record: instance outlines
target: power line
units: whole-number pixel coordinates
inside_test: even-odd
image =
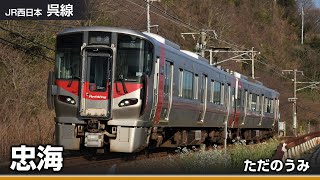
[[[174,20],[169,18],[169,17],[164,16],[151,10],[149,11],[151,12],[170,21],[174,23],[182,26],[190,30],[195,30],[193,29],[187,24],[183,24]],[[141,8],[146,9],[146,7],[144,7],[130,0],[124,0],[131,3]]]
[[[54,51],[55,51],[55,50],[47,46],[34,41],[16,32],[14,32],[1,26],[0,25],[0,29],[4,30],[5,31],[9,32],[20,37],[22,37],[22,38],[27,40],[33,43],[41,46],[49,50]]]
[[[38,28],[25,26],[14,24],[10,24],[10,26],[18,27],[26,29],[34,30],[38,30],[42,31],[45,29],[43,28]],[[46,29],[46,31],[48,31],[56,33],[58,33],[56,32],[60,30],[58,30]]]
[[[177,21],[178,21],[179,24],[183,24],[183,25],[187,26],[192,29],[195,30],[199,31],[200,30],[199,28],[192,25],[188,23],[187,23],[180,19],[170,14],[169,14],[160,8],[154,5],[155,4],[151,4],[149,5],[153,7],[162,13]],[[144,0],[142,1],[146,2],[148,1]]]
[[[59,24],[52,22],[37,21],[35,22],[44,25],[42,24],[47,25],[48,25],[52,27],[59,27],[63,28],[74,27],[77,25],[67,23]]]
[[[199,31],[200,29],[185,22],[179,18],[175,17],[174,16],[169,14],[158,7],[152,4],[149,4],[153,7],[162,13],[168,16],[169,16],[169,18],[159,14],[151,10],[150,11],[155,14],[168,20],[172,22],[182,26],[190,30],[195,30]],[[220,42],[230,45],[230,46],[242,49],[242,46],[238,45],[234,43],[231,43],[222,39],[218,38],[213,34],[209,34],[208,32],[210,38],[213,38]],[[255,60],[258,62],[262,64],[263,64],[271,69],[276,70],[278,69],[278,71],[275,71],[277,75],[288,80],[292,80],[281,73],[279,72],[279,68],[273,66],[258,60]],[[146,9],[146,8],[130,0],[125,0],[141,8]],[[147,2],[148,1],[144,0],[143,1],[147,3]],[[265,71],[265,69],[262,69],[261,67],[261,69]],[[265,57],[262,58],[266,59]]]
[[[31,54],[38,57],[44,57],[45,59],[46,60],[50,62],[55,61],[54,59],[44,55],[36,53],[31,52],[28,48],[25,47],[18,44],[12,42],[0,37],[0,40],[5,42],[0,42],[1,43],[5,45],[8,45],[15,48],[18,47],[18,49],[22,49]]]

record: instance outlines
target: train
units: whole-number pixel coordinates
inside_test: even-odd
[[[56,43],[55,69],[49,73],[48,80],[47,101],[49,109],[55,109],[55,131],[54,136],[56,145],[63,146],[65,150],[72,150],[93,149],[99,151],[130,153],[138,152],[148,148],[173,148],[187,146],[222,144],[225,138],[229,141],[243,139],[248,142],[252,142],[271,137],[276,133],[279,119],[279,93],[265,86],[260,82],[238,73],[210,65],[206,59],[193,52],[180,49],[180,46],[156,34],[114,27],[91,26],[93,27],[82,27],[68,28],[57,34]]]

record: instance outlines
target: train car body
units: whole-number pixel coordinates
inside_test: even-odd
[[[62,145],[65,149],[76,150],[83,148],[100,148],[108,149],[112,152],[124,152],[129,153],[139,151],[147,147],[174,147],[192,145],[221,143],[225,123],[227,123],[229,139],[242,138],[252,140],[271,136],[277,125],[279,110],[279,93],[264,86],[260,83],[235,72],[229,72],[209,65],[207,60],[192,52],[181,50],[179,46],[155,34],[138,32],[126,29],[106,27],[80,27],[66,30],[57,35],[56,58],[56,66],[54,72],[49,73],[48,84],[48,106],[55,109],[55,140],[58,145]]]

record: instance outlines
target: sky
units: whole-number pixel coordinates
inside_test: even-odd
[[[320,8],[320,0],[314,0],[315,4],[317,8]]]

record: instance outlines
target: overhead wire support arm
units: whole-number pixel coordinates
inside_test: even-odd
[[[150,33],[151,31],[151,27],[155,27],[159,28],[157,27],[159,26],[151,25],[150,14],[150,4],[151,2],[155,2],[155,1],[159,2],[162,0],[147,0],[145,1],[147,4],[147,9],[146,7],[147,11],[147,32]]]
[[[297,73],[299,73],[302,75],[304,75],[303,71],[299,71],[296,69],[292,69],[294,70],[282,70],[282,72],[285,72],[290,74],[293,73],[293,77],[294,76],[292,80],[293,82],[293,98],[288,98],[288,101],[293,103],[293,132],[296,137],[297,135],[297,100],[298,100],[297,96],[297,92],[307,88],[311,88],[319,84],[320,84],[320,82],[311,82],[313,81],[305,82],[297,81]],[[304,87],[298,88],[297,90],[297,84],[311,84]]]
[[[220,64],[224,62],[231,61],[241,62],[242,61],[251,61],[251,78],[254,79],[255,79],[255,64],[254,66],[255,56],[258,54],[260,54],[260,52],[254,50],[253,46],[251,50],[226,50],[222,48],[216,48],[218,49],[212,48],[214,49],[213,52],[216,53],[233,53],[236,55],[223,60],[213,63],[212,61],[212,57],[210,57],[210,64],[212,65],[216,65]],[[208,50],[210,51],[210,56],[212,56],[212,50]],[[219,50],[222,49],[224,50]],[[227,49],[229,49],[228,47]]]

